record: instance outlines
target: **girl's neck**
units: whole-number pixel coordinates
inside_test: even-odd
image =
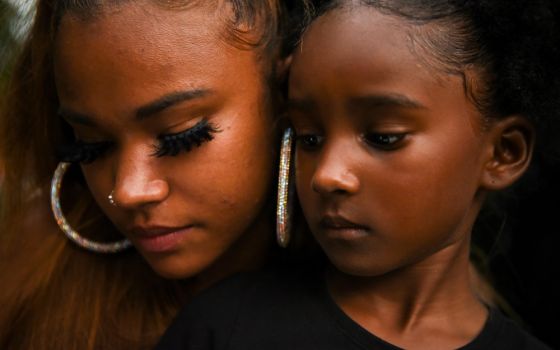
[[[391,343],[404,348],[423,349],[423,344],[430,345],[425,348],[456,348],[466,344],[478,334],[484,325],[488,311],[482,302],[478,299],[469,282],[469,248],[470,240],[466,238],[446,247],[422,261],[381,276],[371,277],[359,277],[347,275],[333,268],[327,274],[327,285],[334,300],[350,318],[372,333]]]

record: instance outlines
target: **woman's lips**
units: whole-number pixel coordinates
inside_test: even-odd
[[[132,229],[132,239],[138,248],[147,252],[155,252],[160,253],[174,250],[183,241],[185,237],[193,228],[193,226],[185,226],[183,227],[172,228],[166,227],[147,227],[145,228],[139,227]]]

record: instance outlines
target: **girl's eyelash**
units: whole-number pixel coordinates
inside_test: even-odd
[[[78,140],[73,143],[74,144],[60,146],[57,151],[57,155],[60,161],[74,163],[80,163],[87,164],[92,162],[102,155],[111,147],[111,143],[107,142],[100,142],[88,143]]]
[[[370,145],[378,148],[387,149],[395,148],[403,139],[406,135],[405,133],[369,133],[363,135],[364,141]],[[296,136],[296,141],[302,146],[306,148],[311,148],[318,147],[323,140],[321,136],[314,134],[301,134]]]
[[[369,133],[363,135],[362,139],[371,147],[385,151],[393,150],[399,148],[407,133]],[[303,150],[311,151],[317,149],[324,140],[321,136],[314,134],[301,134],[296,136],[297,145]]]
[[[382,150],[390,150],[398,148],[399,145],[406,135],[407,134],[401,133],[397,134],[385,133],[369,133],[364,135],[363,134],[363,138],[367,144],[373,147],[378,148]]]
[[[204,118],[193,127],[179,133],[162,135],[158,137],[159,144],[155,146],[154,156],[158,157],[169,156],[174,156],[183,151],[187,152],[194,148],[199,146],[204,143],[210,141],[215,137],[212,135],[220,130]]]
[[[301,135],[296,135],[296,144],[305,150],[311,150],[317,148],[320,144],[322,140],[322,137],[318,135],[314,134],[299,134]]]

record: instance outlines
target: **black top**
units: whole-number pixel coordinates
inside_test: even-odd
[[[254,350],[288,349],[293,350],[328,349],[392,350],[401,349],[390,344],[370,333],[350,318],[337,306],[328,293],[324,282],[318,278],[309,278],[308,274],[269,273],[238,275],[228,279],[203,293],[184,309],[180,313],[164,335],[157,349],[180,349],[201,350],[205,349]],[[479,335],[460,350],[490,349],[495,350],[537,350],[549,348],[522,330],[498,311],[491,310],[488,320]]]

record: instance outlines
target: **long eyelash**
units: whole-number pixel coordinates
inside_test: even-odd
[[[155,152],[152,154],[157,157],[170,156],[176,156],[179,152],[183,151],[187,152],[194,148],[199,146],[204,143],[210,141],[215,137],[212,135],[220,130],[205,119],[202,120],[193,127],[184,131],[174,134],[162,135],[158,137],[159,144],[155,146]]]
[[[57,156],[60,161],[73,163],[77,163],[79,162],[85,164],[91,163],[106,152],[110,146],[110,143],[106,142],[86,143],[79,140],[72,144],[60,146],[57,150]]]

